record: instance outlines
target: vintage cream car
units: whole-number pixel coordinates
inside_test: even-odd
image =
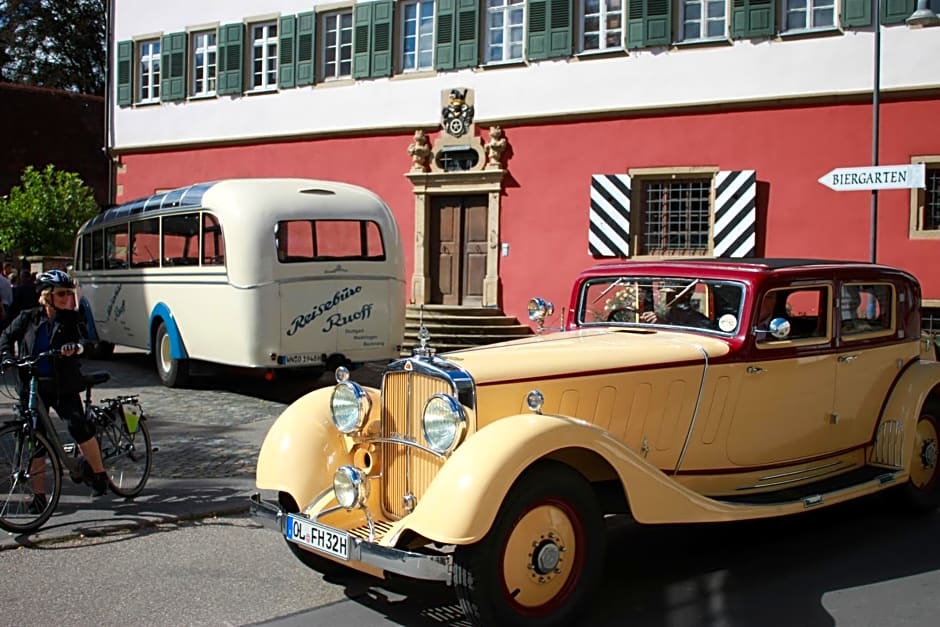
[[[335,387],[313,391],[290,406],[270,429],[260,453],[252,512],[277,526],[296,556],[320,570],[338,563],[379,576],[391,573],[452,584],[470,621],[484,625],[572,625],[597,583],[605,557],[605,516],[624,513],[645,524],[733,521],[794,514],[890,489],[900,503],[922,511],[940,505],[937,476],[940,369],[929,341],[920,338],[920,286],[910,274],[886,266],[804,260],[759,259],[621,263],[588,269],[577,278],[562,330],[481,348],[433,355],[433,339],[385,370],[381,389],[362,388],[340,368]],[[541,324],[553,307],[534,298],[529,313]]]

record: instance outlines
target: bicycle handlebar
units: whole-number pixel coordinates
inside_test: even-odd
[[[5,358],[0,364],[0,372],[11,367],[22,368],[26,368],[34,366],[39,361],[44,358],[51,357],[58,357],[62,355],[62,349],[50,349],[50,350],[42,352],[34,356],[28,356],[16,358]]]

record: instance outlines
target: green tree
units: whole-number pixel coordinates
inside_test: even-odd
[[[0,80],[16,83],[60,89],[88,94],[103,95],[106,58],[105,45],[106,17],[107,0],[0,0]]]
[[[0,199],[0,249],[18,253],[24,256],[70,254],[73,248],[75,235],[79,227],[98,211],[92,190],[84,184],[78,174],[56,170],[51,164],[40,171],[28,165],[21,177],[21,185],[12,188],[8,196]]]

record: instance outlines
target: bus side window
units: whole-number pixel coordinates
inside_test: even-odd
[[[131,251],[131,266],[136,268],[155,267],[159,266],[159,222],[157,218],[133,221],[130,225]]]
[[[164,266],[186,266],[199,264],[199,213],[166,216],[162,218],[162,253]]]
[[[222,230],[217,217],[208,213],[203,213],[202,230],[202,265],[224,265],[225,261],[225,244]]]
[[[97,230],[92,233],[92,268],[95,270],[101,270],[105,268],[104,230]]]
[[[120,224],[122,225],[107,228],[104,233],[105,243],[105,269],[126,269],[128,266],[128,224]]]

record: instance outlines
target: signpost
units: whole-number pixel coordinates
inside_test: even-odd
[[[913,164],[855,167],[835,168],[818,179],[820,183],[836,191],[852,191],[886,189],[902,189],[921,188],[925,187],[926,173],[926,168],[924,163]]]

